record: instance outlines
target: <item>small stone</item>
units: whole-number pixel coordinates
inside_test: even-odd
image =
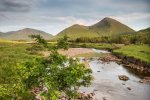
[[[138,81],[141,83],[144,83],[144,81],[142,80]]]
[[[96,94],[94,93],[89,93],[93,96]]]
[[[92,95],[90,94],[86,95],[89,97],[87,98],[92,98]]]
[[[150,83],[150,77],[145,77],[142,79],[138,81],[141,83],[148,83],[146,82]]]
[[[103,100],[107,100],[106,97],[103,97]]]
[[[101,71],[96,71],[99,72]]]
[[[129,87],[126,88],[129,90],[131,90],[131,88]]]
[[[150,77],[144,77],[144,79],[149,80],[150,80]]]
[[[122,85],[125,85],[125,83],[122,83]]]
[[[99,91],[95,89],[94,89],[93,91]]]

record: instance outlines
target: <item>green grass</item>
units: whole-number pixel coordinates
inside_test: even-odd
[[[31,46],[31,44],[17,43],[16,43],[0,42],[0,85],[6,84],[9,85],[15,81],[14,78],[15,76],[13,75],[16,75],[17,65],[18,63],[22,63],[33,59],[34,58],[41,57],[36,55],[32,55],[25,49]]]
[[[150,46],[146,45],[130,45],[126,46],[123,46],[122,48],[112,51],[115,53],[117,53],[125,56],[132,57],[137,58],[135,59],[140,59],[141,61],[148,62],[150,65]]]
[[[0,66],[6,65],[4,66],[8,66],[12,65],[11,66],[16,64],[17,62],[21,62],[29,60],[34,57],[38,57],[35,55],[28,54],[30,53],[25,49],[31,46],[30,44],[25,44],[21,43],[17,44],[19,43],[8,43],[0,42]]]
[[[124,46],[121,44],[115,44],[101,43],[76,43],[74,44],[70,44],[71,47],[78,47],[91,48],[99,49],[110,50],[115,49],[113,48]]]
[[[23,42],[13,41],[4,39],[0,39],[0,43],[21,43]]]

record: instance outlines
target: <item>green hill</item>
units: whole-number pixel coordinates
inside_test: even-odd
[[[106,36],[115,34],[122,33],[135,32],[134,30],[123,24],[118,21],[111,18],[107,18],[107,17],[105,18],[99,22],[93,25],[89,26],[85,26],[76,24],[72,26],[65,29],[59,33],[57,34],[55,38],[61,37],[65,35],[65,34],[72,39],[75,39],[81,37],[95,37]]]
[[[59,33],[60,34],[56,35],[56,37],[60,37],[66,34],[68,34],[66,35],[72,39],[79,37],[90,37],[88,36],[93,37],[98,37],[99,35],[91,30],[90,30],[88,26],[85,26],[76,24],[72,26],[68,28],[67,28]]]
[[[134,32],[134,30],[127,26],[123,24],[118,21],[111,18],[106,18],[108,17],[105,18],[99,22],[91,26],[89,26],[89,28],[100,35],[110,35],[114,34],[123,33]]]
[[[21,30],[15,31],[4,33],[1,35],[0,34],[0,38],[10,40],[27,40],[25,41],[32,40],[27,36],[32,35],[34,34],[35,35],[40,35],[47,40],[50,39],[51,39],[52,35],[42,31],[34,29],[28,28],[26,28]]]
[[[142,35],[146,34],[150,34],[150,27],[145,29],[144,29],[137,32],[137,34],[144,34]]]
[[[0,31],[0,36],[3,35],[2,31],[1,33]]]

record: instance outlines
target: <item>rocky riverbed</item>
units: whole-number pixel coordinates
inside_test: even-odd
[[[81,57],[81,62],[83,62],[92,69],[93,73],[94,79],[91,86],[89,87],[83,87],[79,88],[78,92],[81,94],[79,98],[76,100],[150,100],[150,94],[149,96],[150,90],[150,77],[147,77],[135,72],[127,67],[128,65],[124,63],[122,63],[121,59],[119,59],[116,57],[112,55],[107,55],[109,56],[101,57],[93,57],[89,58]],[[79,54],[90,53],[101,53],[101,54],[105,53],[109,53],[108,51],[92,49],[84,48],[71,48],[67,51],[60,50],[59,52],[70,57],[74,57]],[[60,100],[65,100],[65,98],[60,98]],[[136,65],[132,66],[137,68]]]
[[[97,58],[93,59],[88,61],[91,69],[92,69],[94,78],[94,81],[93,81],[91,86],[87,88],[86,87],[82,87],[78,90],[81,92],[86,93],[90,93],[94,92],[96,94],[93,96],[93,100],[149,100],[150,98],[150,94],[149,96],[150,91],[150,87],[149,78],[144,79],[133,73],[125,67],[116,63],[117,62],[111,61],[109,63],[101,61]],[[82,59],[84,59],[83,57]]]

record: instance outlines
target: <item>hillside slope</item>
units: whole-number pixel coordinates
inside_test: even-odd
[[[105,18],[99,22],[93,25],[89,26],[85,26],[76,24],[72,26],[65,29],[59,33],[57,34],[55,38],[56,38],[64,36],[64,34],[68,34],[66,35],[68,36],[72,39],[75,39],[81,37],[95,37],[106,36],[120,33],[124,33],[135,32],[134,30],[127,26],[123,24],[118,21],[111,18],[107,18],[107,17]]]
[[[3,32],[0,32],[0,36],[3,35]]]
[[[106,18],[108,17],[105,18],[99,22],[91,26],[89,26],[89,28],[100,35],[111,35],[121,33],[125,33],[134,32],[134,30],[127,26],[114,19],[110,18]]]
[[[0,38],[4,39],[13,40],[32,40],[27,36],[32,35],[34,35],[32,34],[37,35],[41,35],[43,38],[48,40],[49,39],[53,36],[52,35],[42,31],[34,29],[28,28],[26,28],[21,30],[9,32],[6,33],[2,33],[4,34],[0,36]]]
[[[137,34],[144,34],[142,35],[146,34],[150,34],[150,27],[145,29],[144,29],[137,32]]]
[[[68,34],[66,35],[72,39],[82,37],[90,37],[88,36],[93,37],[98,37],[99,35],[91,30],[90,31],[89,27],[81,25],[76,24],[70,27],[65,29],[59,33],[56,37],[60,37],[66,34]]]

